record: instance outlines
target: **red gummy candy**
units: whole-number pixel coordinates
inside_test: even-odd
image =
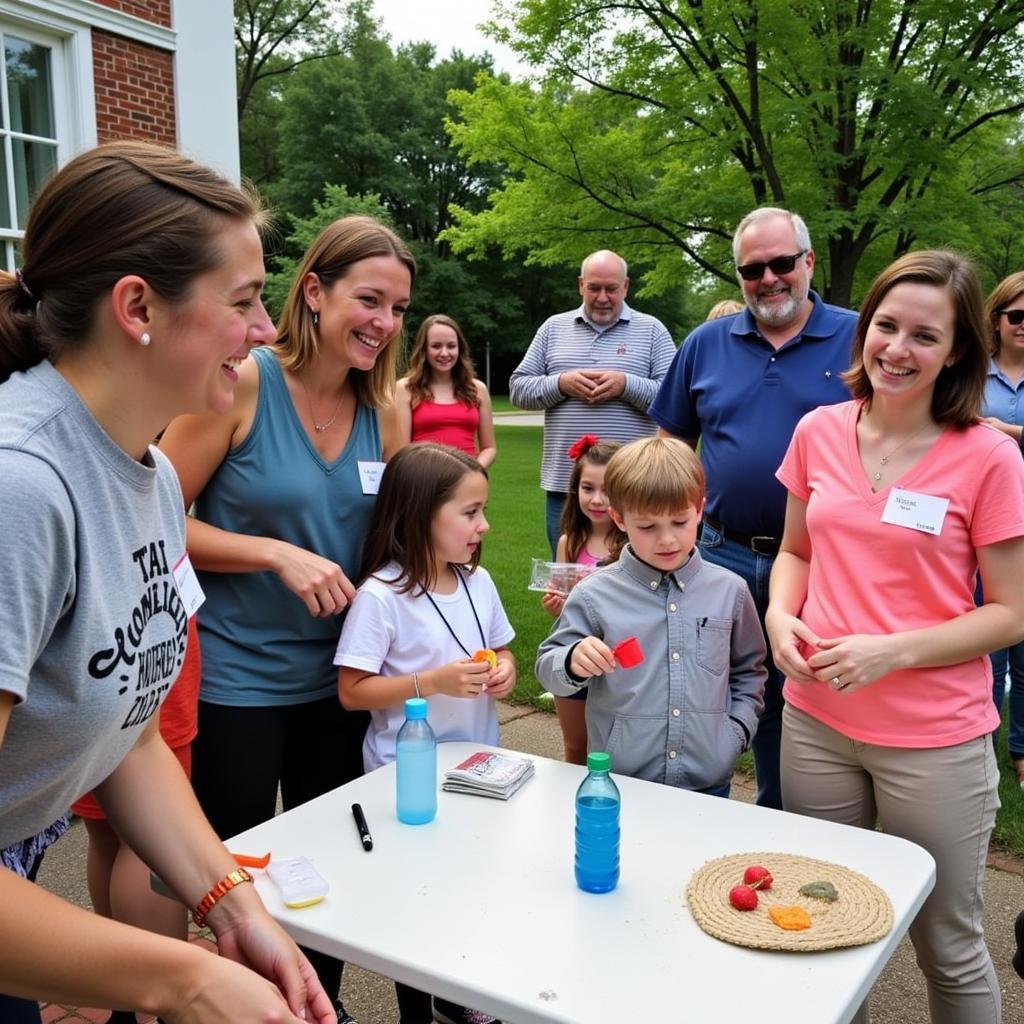
[[[759,889],[763,891],[771,888],[773,882],[773,878],[770,872],[762,866],[756,865],[747,868],[744,873],[744,883],[755,889]]]
[[[756,909],[758,902],[757,892],[749,886],[744,884],[733,886],[729,893],[729,899],[732,906],[738,910],[743,911],[750,911]]]

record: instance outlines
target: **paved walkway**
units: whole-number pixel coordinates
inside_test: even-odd
[[[986,936],[997,970],[1003,996],[1004,1024],[1024,1023],[1024,981],[1016,976],[1010,963],[1014,951],[1013,922],[1024,905],[1024,869],[1019,861],[994,856],[986,873]],[[929,1024],[924,985],[908,939],[904,939],[872,991],[872,1024]],[[510,748],[558,759],[562,753],[560,732],[554,715],[532,708],[499,704],[502,743]],[[47,854],[40,876],[41,883],[81,906],[90,906],[84,879],[84,828],[79,823]],[[393,987],[388,980],[349,964],[344,975],[343,996],[347,1009],[363,1024],[398,1024]],[[52,1005],[44,1007],[44,1021],[102,1024],[110,1012]],[[752,780],[738,775],[734,780],[732,798],[752,802],[754,794]],[[747,999],[736,1021],[721,1021],[716,1024],[732,1024],[749,1019],[754,1004]],[[817,1024],[795,1005],[793,1020],[799,1024]],[[651,1024],[655,1022],[627,1022],[631,1024]]]
[[[529,426],[543,426],[543,412],[519,411],[507,412],[495,413],[493,418],[496,425]]]

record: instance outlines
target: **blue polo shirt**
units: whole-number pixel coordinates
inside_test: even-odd
[[[857,317],[854,312],[824,303],[812,290],[813,309],[801,333],[776,350],[761,335],[749,310],[701,324],[689,335],[677,353],[649,411],[653,419],[670,434],[689,439],[702,438],[701,456],[707,478],[707,516],[742,534],[782,537],[787,493],[775,477],[799,419],[816,407],[847,401],[851,395],[839,376],[849,366],[852,340]]]
[[[1013,385],[993,361],[991,360],[987,377],[983,401],[982,415],[991,416],[1013,425],[1024,425],[1024,378]]]

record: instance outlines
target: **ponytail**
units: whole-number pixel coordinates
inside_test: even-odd
[[[0,272],[0,384],[14,372],[27,369],[42,360],[45,354],[37,339],[35,314],[36,302],[29,295],[25,287],[14,274]]]

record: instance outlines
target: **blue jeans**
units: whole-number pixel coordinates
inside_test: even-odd
[[[782,692],[783,676],[775,667],[769,648],[765,663],[768,674],[764,697],[765,705],[752,746],[754,758],[757,787],[756,804],[782,810],[782,798],[780,776],[780,753],[783,701]],[[702,556],[708,561],[733,571],[746,582],[755,603],[762,629],[768,602],[768,584],[774,557],[756,553],[747,546],[726,539],[705,520],[699,545]]]
[[[1001,714],[1006,692],[1006,676],[1009,669],[1011,682],[1008,724],[1008,748],[1012,758],[1024,757],[1024,641],[1010,647],[990,652],[993,677],[993,700],[996,710]],[[980,577],[976,583],[974,598],[976,605],[980,606],[985,602]],[[995,750],[998,737],[998,728],[991,734]]]
[[[566,498],[566,492],[546,491],[545,517],[547,538],[551,549],[552,560],[556,557],[557,545],[561,532],[560,526],[562,513]]]
[[[991,657],[993,669],[993,698],[996,709],[1001,713],[1005,695],[1005,685],[1007,670],[1010,674],[1009,710],[1008,721],[1008,746],[1011,757],[1017,758],[1024,757],[1024,641],[1007,648],[992,652]]]

